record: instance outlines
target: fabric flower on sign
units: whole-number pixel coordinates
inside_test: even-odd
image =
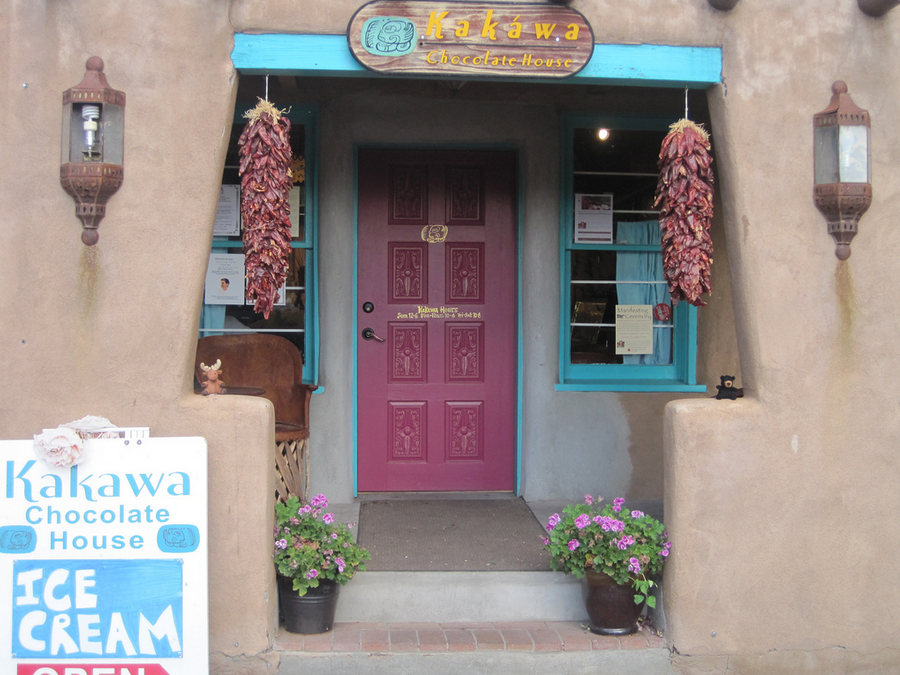
[[[88,415],[78,420],[61,425],[75,431],[83,438],[119,438],[117,433],[110,431],[105,433],[101,430],[108,429],[116,427],[110,420],[97,416]]]
[[[84,448],[84,441],[75,430],[62,426],[56,429],[45,430],[40,434],[34,436],[34,449],[37,456],[52,466],[60,468],[66,468],[79,463],[85,459]]]

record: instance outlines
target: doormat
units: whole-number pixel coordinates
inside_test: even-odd
[[[545,532],[523,499],[406,499],[363,502],[360,507],[358,538],[360,543],[368,549],[372,557],[366,568],[372,571],[550,571],[550,556],[543,548],[542,537]]]

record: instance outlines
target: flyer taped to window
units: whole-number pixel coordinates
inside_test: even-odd
[[[613,197],[612,193],[602,194],[589,194],[579,193],[575,195],[574,222],[574,243],[613,244]]]
[[[241,254],[210,254],[205,286],[204,303],[208,305],[244,305],[244,298],[245,256]]]
[[[634,354],[653,354],[653,344],[652,305],[616,305],[615,310],[616,355]]]
[[[214,236],[240,236],[240,185],[222,185],[214,224]]]

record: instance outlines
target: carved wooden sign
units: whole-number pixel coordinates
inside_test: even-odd
[[[349,47],[355,58],[365,67],[380,73],[455,77],[564,78],[574,75],[588,63],[593,52],[594,40],[592,29],[583,15],[571,8],[555,5],[495,3],[487,2],[442,2],[395,0],[376,0],[361,7],[352,18],[348,28]]]

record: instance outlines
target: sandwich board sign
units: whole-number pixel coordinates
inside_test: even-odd
[[[0,441],[0,672],[18,675],[200,675],[208,673],[207,504],[207,447],[204,438],[85,439],[83,462],[61,469],[36,457],[32,441]]]

